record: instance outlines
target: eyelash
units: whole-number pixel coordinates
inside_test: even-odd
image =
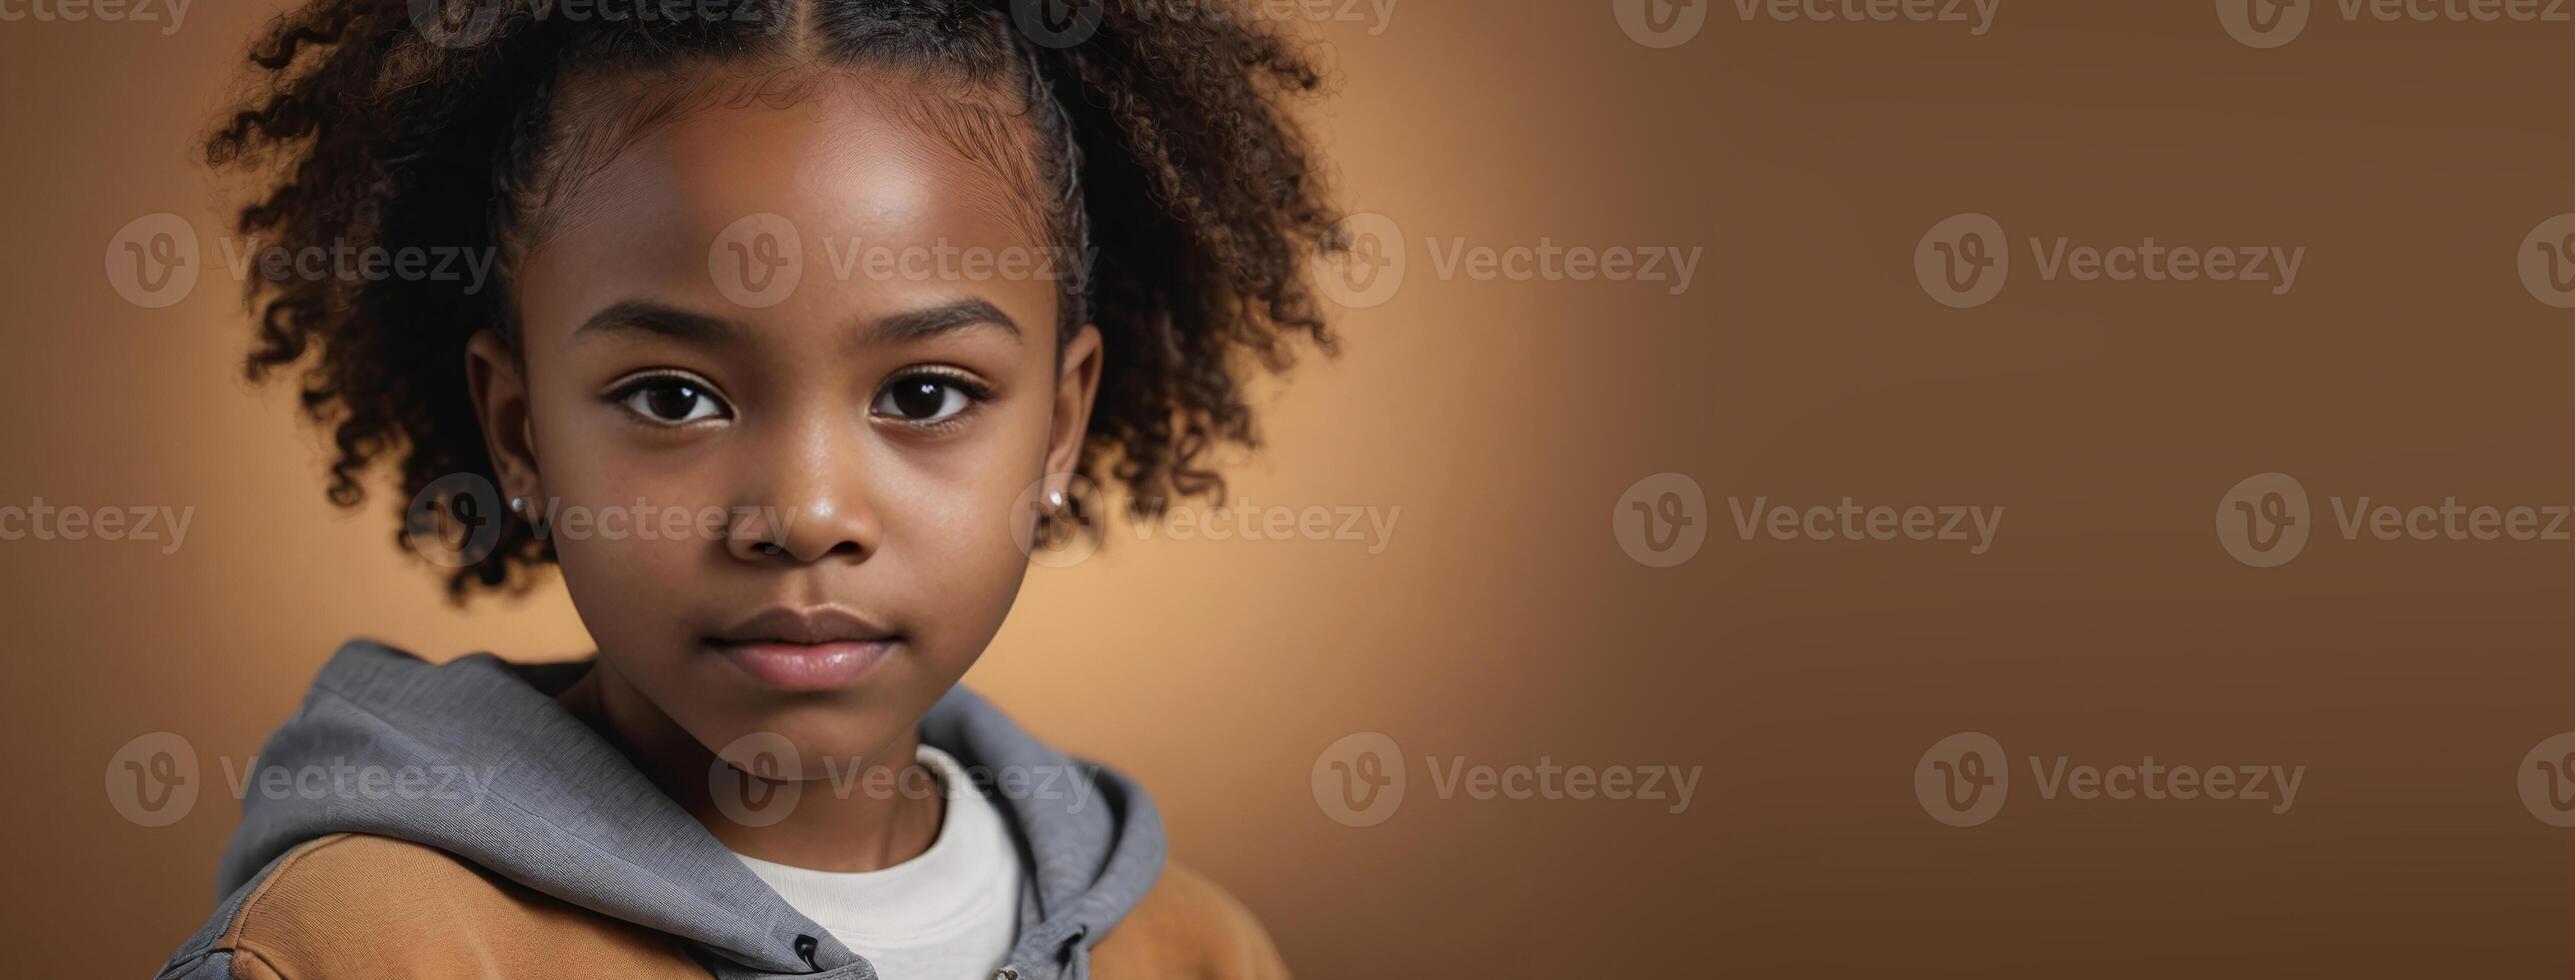
[[[977,408],[991,400],[994,394],[991,388],[978,379],[958,369],[939,367],[921,367],[906,370],[895,375],[882,384],[870,402],[870,412],[900,385],[910,382],[932,381],[955,390],[965,398],[966,405],[946,418],[931,420],[891,419],[898,424],[925,431],[943,431],[962,424]]]
[[[607,392],[605,399],[625,410],[633,421],[655,428],[676,429],[731,416],[731,406],[716,393],[713,385],[694,375],[671,371],[661,371],[634,376],[620,382]],[[715,404],[720,411],[719,415],[706,419],[668,420],[655,417],[631,404],[637,397],[654,391],[685,387],[695,391],[699,397]]]
[[[630,377],[611,387],[604,398],[624,409],[634,421],[654,428],[673,429],[731,417],[732,407],[716,392],[712,384],[694,375],[664,370]],[[962,370],[940,367],[921,367],[903,371],[883,382],[869,401],[869,411],[875,415],[875,407],[903,383],[929,381],[956,390],[968,403],[946,418],[927,420],[891,419],[898,424],[922,430],[946,430],[962,423],[975,409],[991,400],[995,393],[990,386]],[[701,419],[664,420],[630,404],[640,395],[669,388],[687,388],[716,406],[720,414]]]

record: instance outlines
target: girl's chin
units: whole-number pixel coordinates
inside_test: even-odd
[[[889,706],[855,703],[843,698],[798,697],[792,701],[752,705],[736,705],[704,726],[689,726],[708,750],[729,761],[764,753],[777,757],[834,763],[846,768],[851,759],[873,759],[907,733],[906,724],[918,722]]]

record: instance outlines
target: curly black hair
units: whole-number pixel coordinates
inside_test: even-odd
[[[303,413],[334,436],[328,498],[346,509],[361,505],[372,468],[390,459],[410,497],[450,474],[494,474],[465,378],[465,343],[480,328],[510,331],[515,312],[507,273],[532,202],[568,139],[556,94],[569,73],[592,70],[650,75],[686,64],[749,58],[942,70],[1022,102],[1042,178],[1053,185],[1054,232],[1091,249],[1086,276],[1068,279],[1064,308],[1099,325],[1106,352],[1080,474],[1113,476],[1136,516],[1156,516],[1173,497],[1223,496],[1225,483],[1205,457],[1222,446],[1259,444],[1244,389],[1253,371],[1286,371],[1303,341],[1330,354],[1335,343],[1306,274],[1316,256],[1341,250],[1313,147],[1288,115],[1288,99],[1318,91],[1323,74],[1292,38],[1227,15],[1211,0],[729,0],[352,0],[312,0],[273,23],[250,48],[255,91],[218,122],[204,149],[213,167],[258,175],[258,195],[238,212],[238,231],[269,249],[481,248],[500,258],[501,274],[484,290],[424,277],[252,277],[246,292],[259,324],[245,371],[254,382],[300,364]],[[552,544],[520,524],[504,522],[497,544],[450,575],[449,594],[459,602],[479,589],[525,590]]]

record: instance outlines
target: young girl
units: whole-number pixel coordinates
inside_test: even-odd
[[[254,281],[260,328],[250,374],[300,368],[305,409],[336,436],[330,496],[351,507],[380,463],[433,512],[479,519],[450,590],[522,589],[554,562],[599,652],[583,663],[523,668],[480,654],[438,666],[367,641],[342,648],[260,757],[211,920],[172,957],[161,977],[976,978],[1285,976],[1271,942],[1240,904],[1166,857],[1156,808],[1128,777],[1051,751],[957,683],[1002,625],[1038,537],[1089,524],[1076,487],[1103,473],[1146,514],[1173,496],[1223,493],[1206,453],[1255,440],[1242,389],[1251,371],[1284,369],[1299,340],[1331,345],[1302,270],[1335,237],[1307,145],[1280,108],[1318,76],[1284,41],[1201,4],[984,0],[310,0],[254,46],[263,89],[209,140],[213,162],[265,177],[239,226],[268,247],[372,250],[393,259],[363,275]],[[460,251],[496,256],[502,273],[484,290],[401,259]]]

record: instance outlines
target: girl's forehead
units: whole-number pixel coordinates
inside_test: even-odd
[[[874,316],[931,308],[969,299],[987,302],[1040,339],[1051,334],[1063,269],[1008,175],[958,150],[901,114],[898,100],[825,97],[691,107],[632,134],[612,157],[585,174],[543,237],[521,260],[517,301],[529,334],[559,341],[600,310],[641,298],[762,326],[748,334],[776,341]]]
[[[896,236],[937,232],[977,238],[984,244],[1044,245],[1054,222],[1045,210],[1025,116],[937,85],[919,73],[822,69],[753,73],[697,69],[642,79],[576,79],[567,91],[540,194],[527,202],[530,251],[603,222],[630,226],[643,219],[681,238],[699,238],[752,213],[785,215],[815,234]]]

